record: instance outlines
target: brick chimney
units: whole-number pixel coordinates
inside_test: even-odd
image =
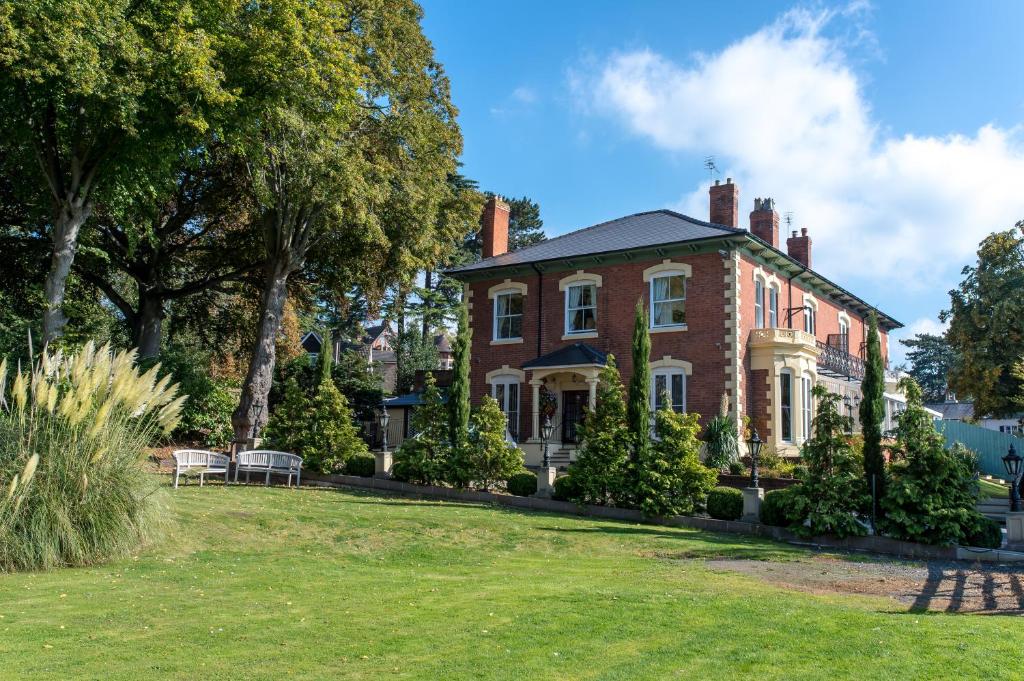
[[[720,184],[720,180],[715,180],[714,185],[710,187],[710,216],[709,221],[716,224],[720,224],[736,228],[738,227],[739,193],[738,185],[733,184],[732,178],[727,178],[725,184]]]
[[[812,258],[811,254],[812,242],[807,232],[807,228],[802,228],[799,237],[797,231],[792,231],[791,237],[787,239],[787,249],[789,256],[798,261],[808,268],[812,268]]]
[[[775,209],[775,204],[772,198],[755,198],[754,209],[750,214],[750,229],[751,233],[776,248],[780,248],[779,215]]]
[[[492,196],[486,201],[481,218],[482,257],[487,258],[508,252],[508,235],[510,206],[498,196]]]

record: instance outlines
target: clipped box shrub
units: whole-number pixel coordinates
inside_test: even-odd
[[[581,499],[583,493],[579,486],[578,482],[571,473],[556,478],[552,495],[552,499],[562,501],[576,501]]]
[[[716,487],[708,494],[707,503],[707,512],[713,518],[723,520],[737,520],[742,516],[743,508],[743,493],[738,489],[726,487]]]
[[[518,496],[530,496],[536,493],[537,489],[537,475],[528,471],[523,471],[510,477],[507,482],[507,489],[510,494]]]
[[[344,474],[353,476],[366,477],[372,477],[375,473],[375,457],[372,455],[357,455],[350,458],[345,464],[343,470]]]
[[[792,524],[790,511],[792,495],[791,488],[768,491],[765,495],[760,508],[760,521],[766,525],[778,527],[787,527]]]
[[[999,523],[989,518],[983,516],[978,520],[977,524],[965,539],[964,544],[971,547],[996,549],[1001,547],[1002,543],[1002,531]]]

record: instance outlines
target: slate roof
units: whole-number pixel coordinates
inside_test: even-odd
[[[522,369],[531,369],[566,366],[605,366],[607,359],[607,354],[587,344],[577,342],[570,346],[564,347],[530,361],[523,364]]]
[[[924,406],[941,414],[942,420],[952,420],[961,421],[974,418],[974,406],[972,402],[944,402],[942,403],[933,403],[925,404]]]
[[[585,255],[590,255],[740,234],[745,230],[701,221],[667,209],[661,209],[627,216],[568,233],[513,252],[507,253],[448,270],[453,274],[528,263],[563,259]]]

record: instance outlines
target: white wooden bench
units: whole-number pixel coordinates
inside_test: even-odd
[[[265,484],[269,486],[271,473],[287,475],[287,484],[291,486],[292,476],[296,476],[296,487],[300,486],[302,459],[298,455],[270,450],[250,450],[237,453],[234,480],[237,484],[239,471],[245,472],[247,483],[252,472],[265,473]]]
[[[230,460],[227,455],[204,450],[190,449],[175,450],[172,454],[175,462],[174,487],[178,487],[180,474],[198,468],[199,472],[200,486],[203,486],[204,478],[207,474],[224,475],[226,484],[228,479],[228,469]]]

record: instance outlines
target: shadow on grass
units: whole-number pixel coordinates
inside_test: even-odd
[[[672,528],[618,524],[614,521],[602,520],[605,524],[599,526],[570,528],[545,526],[536,529],[561,533],[621,535],[689,542],[693,544],[677,551],[652,551],[652,556],[672,560],[705,559],[744,559],[769,561],[794,559],[803,553],[800,549],[791,548],[766,540],[737,535],[723,534],[685,528]]]
[[[908,610],[908,614],[937,613],[962,613],[966,612],[993,615],[1024,615],[1024,568],[1012,568],[1003,566],[987,568],[981,567],[954,566],[930,561],[927,565],[927,577]]]

